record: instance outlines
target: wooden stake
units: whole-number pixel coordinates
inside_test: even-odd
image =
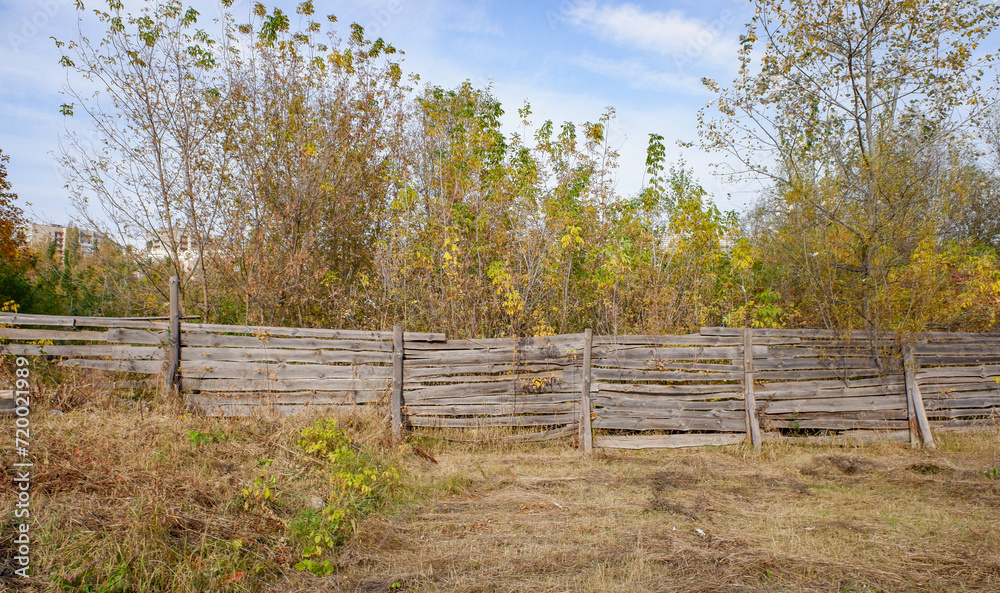
[[[167,364],[164,380],[164,391],[173,394],[180,386],[179,368],[181,353],[180,307],[179,300],[179,277],[173,276],[170,280],[169,290],[170,298],[169,339],[166,356]]]
[[[579,439],[580,446],[584,452],[591,452],[593,448],[593,440],[591,418],[592,409],[590,393],[591,389],[591,365],[593,333],[591,328],[586,328],[584,335],[584,357],[581,371],[582,375],[582,382],[580,408]]]
[[[745,328],[743,337],[744,389],[747,433],[755,450],[759,449],[761,445],[761,438],[756,410],[756,402],[754,392],[754,372],[753,367],[752,328]]]
[[[393,363],[392,388],[390,405],[391,409],[390,416],[392,435],[395,440],[401,440],[403,424],[402,410],[403,396],[403,381],[404,347],[405,347],[403,330],[402,326],[397,324],[393,329]]]
[[[913,356],[913,345],[907,347],[904,356],[904,368],[907,397],[912,403],[913,408],[921,439],[924,447],[930,449],[936,449],[923,403],[919,385],[916,379],[917,368]]]

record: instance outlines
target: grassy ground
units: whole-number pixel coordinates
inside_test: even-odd
[[[743,447],[691,450],[578,453],[566,442],[545,445],[503,444],[493,434],[427,433],[411,436],[409,444],[398,448],[389,441],[377,412],[340,420],[353,445],[379,472],[394,467],[400,475],[388,504],[376,501],[348,516],[337,536],[353,533],[330,558],[332,573],[321,576],[292,568],[317,532],[316,513],[337,496],[337,468],[299,445],[301,434],[317,417],[267,417],[220,420],[179,414],[175,407],[107,399],[98,403],[73,401],[68,391],[48,394],[47,406],[65,409],[61,416],[36,407],[32,417],[31,448],[36,460],[32,482],[34,580],[29,584],[10,578],[13,534],[8,520],[2,525],[0,589],[109,592],[148,591],[519,591],[1000,591],[1000,430],[940,434],[938,452],[913,451],[904,443],[878,443],[860,447],[769,444],[758,454]],[[13,476],[12,420],[2,419],[7,437],[0,445],[5,473]],[[0,509],[9,518],[13,510],[12,481],[3,482]]]

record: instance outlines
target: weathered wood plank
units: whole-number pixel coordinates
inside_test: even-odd
[[[108,332],[86,331],[37,330],[33,329],[6,328],[0,327],[0,338],[14,340],[37,341],[42,340],[65,341],[87,341],[108,342]]]
[[[743,382],[746,431],[755,451],[761,447],[761,441],[757,405],[755,394],[754,376],[755,370],[754,360],[753,335],[752,329],[745,327],[743,337],[743,353],[744,377]]]
[[[902,373],[879,376],[868,378],[851,379],[847,380],[839,378],[831,380],[776,381],[761,384],[759,391],[766,392],[796,391],[802,389],[830,389],[872,387],[887,385],[903,385],[904,379]]]
[[[391,342],[393,335],[392,331],[349,330],[337,329],[309,328],[299,328],[268,326],[229,325],[219,324],[183,323],[182,330],[186,333],[219,333],[246,334],[254,336],[271,336],[324,338],[342,340],[358,340]],[[405,332],[405,341],[422,342],[443,342],[447,339],[443,333]]]
[[[579,418],[577,422],[579,426],[579,444],[585,453],[591,452],[593,448],[591,388],[592,378],[593,333],[592,328],[587,327],[583,336],[584,352],[581,370],[581,388],[579,410]]]
[[[705,399],[738,397],[742,399],[742,385],[738,383],[699,385],[666,385],[644,384],[627,384],[605,383],[594,383],[593,390],[597,392],[612,394],[631,394],[653,396],[667,396],[688,399]]]
[[[304,337],[296,338],[243,336],[205,333],[191,333],[185,332],[183,338],[184,347],[204,347],[221,348],[225,347],[242,348],[261,348],[274,349],[278,348],[303,349],[344,350],[354,352],[384,352],[391,353],[392,347],[391,342],[325,339]]]
[[[579,391],[560,393],[536,393],[519,395],[506,393],[483,396],[476,394],[462,396],[442,397],[421,397],[421,392],[412,392],[406,391],[404,395],[404,401],[416,405],[463,405],[492,404],[517,405],[525,403],[544,403],[548,402],[571,403],[578,402],[580,396]]]
[[[740,381],[743,376],[742,372],[725,372],[711,373],[707,372],[655,371],[628,369],[599,368],[595,366],[592,370],[593,379],[597,381],[689,381],[694,382],[717,381]]]
[[[476,351],[485,350],[510,353],[517,351],[530,350],[534,351],[556,349],[563,354],[577,351],[582,343],[582,334],[564,334],[556,336],[510,338],[494,338],[450,340],[440,344],[407,344],[406,348],[414,352],[407,352],[407,358],[411,355],[416,357],[426,352],[445,352],[457,350],[472,350]]]
[[[560,369],[555,371],[541,372],[526,372],[495,374],[491,375],[485,374],[455,376],[427,377],[406,380],[405,384],[410,387],[436,385],[458,385],[478,383],[521,381],[521,382],[542,385],[558,381],[561,385],[576,380],[575,374],[571,375]]]
[[[717,336],[705,336],[698,334],[689,334],[687,335],[614,335],[594,336],[594,345],[599,346],[626,347],[631,346],[647,347],[666,346],[738,346],[742,341],[737,338]]]
[[[284,362],[309,363],[390,364],[392,360],[392,352],[354,352],[342,350],[310,350],[251,348],[219,348],[186,346],[182,350],[181,361]]]
[[[464,405],[430,405],[408,404],[403,407],[408,418],[419,416],[440,416],[447,417],[470,416],[516,416],[520,415],[569,413],[574,411],[577,406],[575,403],[524,403],[520,404],[486,404]]]
[[[613,415],[603,416],[599,414],[597,418],[593,420],[593,426],[600,430],[623,430],[646,431],[654,430],[699,431],[736,432],[744,434],[746,429],[743,414],[739,414],[736,418],[686,417],[640,418],[622,415],[622,416]]]
[[[168,329],[167,317],[139,318],[87,317],[69,316],[55,316],[22,314],[0,313],[0,324],[13,325],[28,325],[58,327],[93,327],[116,328],[151,329]]]
[[[541,426],[575,424],[576,411],[566,413],[545,415],[525,416],[458,418],[427,417],[419,416],[411,417],[407,419],[408,426],[435,427],[441,428],[448,427],[470,428],[489,427],[518,427]]]
[[[715,411],[733,411],[741,414],[746,409],[743,399],[737,399],[721,401],[695,401],[658,397],[608,397],[602,392],[593,398],[594,403],[606,410],[624,410],[640,415],[647,412],[686,411],[695,411],[706,414]]]
[[[597,354],[594,358],[594,365],[612,366],[622,360],[662,361],[703,360],[730,360],[742,357],[742,348],[737,346],[727,347],[719,347],[703,346],[701,347],[651,348],[644,348],[636,347],[624,349],[617,349]],[[765,345],[756,349],[760,356],[766,356],[767,352]]]
[[[1000,365],[983,365],[974,367],[946,367],[928,368],[922,369],[916,372],[916,379],[921,382],[933,379],[949,379],[965,377],[984,379],[990,377],[1000,377]]]
[[[148,344],[167,345],[171,336],[168,331],[152,331],[116,328],[107,330],[107,336],[106,341],[110,343],[133,344]]]
[[[277,363],[251,363],[186,361],[181,364],[180,373],[187,378],[214,379],[257,379],[261,380],[302,379],[343,379],[388,380],[392,377],[392,367],[363,365],[357,366],[344,366]]]
[[[821,412],[838,413],[861,410],[906,410],[905,392],[901,394],[875,397],[847,397],[773,401],[768,402],[762,406],[762,412],[766,414]]]
[[[827,379],[854,380],[867,377],[876,377],[882,375],[882,370],[870,369],[827,369],[805,370],[763,370],[755,372],[755,380],[760,381],[778,381]]]
[[[634,449],[678,448],[712,446],[721,446],[737,444],[745,441],[745,435],[715,434],[694,434],[690,435],[609,436],[598,436],[595,440],[595,447],[604,448]]]
[[[108,357],[118,360],[164,360],[163,348],[115,345],[37,345],[13,343],[8,344],[0,344],[0,354],[23,355],[67,356],[72,357]]]
[[[502,382],[485,382],[432,386],[425,386],[419,389],[414,389],[408,384],[403,397],[409,401],[413,398],[421,399],[460,396],[473,397],[500,394],[520,394],[564,392],[569,393],[579,391],[575,385],[568,385],[558,381],[537,387],[529,382],[515,381],[506,381]]]
[[[214,405],[237,404],[252,406],[285,405],[297,404],[302,405],[355,405],[377,403],[383,400],[379,397],[379,393],[370,391],[354,393],[312,392],[305,394],[278,393],[272,394],[241,394],[229,396],[199,394],[195,393],[186,395],[190,400],[207,405]]]
[[[404,426],[403,405],[403,398],[404,386],[403,382],[405,349],[404,344],[404,334],[402,326],[398,324],[394,326],[392,342],[393,347],[392,360],[392,377],[390,401],[390,413],[391,433],[396,441],[401,440]]]
[[[416,351],[412,354],[408,351],[406,355],[408,367],[411,361],[415,367],[433,365],[440,366],[478,364],[523,364],[528,363],[572,366],[576,366],[580,363],[576,354],[549,353],[531,350],[527,351],[509,352],[478,350],[458,350],[439,352],[424,352]]]
[[[513,364],[509,363],[495,364],[432,366],[418,366],[418,362],[407,359],[407,363],[404,368],[404,379],[409,380],[424,380],[433,381],[439,378],[484,375],[501,375],[506,374],[512,376],[524,374],[554,372],[561,373],[565,376],[572,375],[579,375],[579,369],[563,364]]]
[[[84,359],[70,359],[61,361],[57,364],[64,367],[81,368],[122,372],[130,372],[148,374],[161,374],[164,370],[164,361],[158,360],[106,360]]]
[[[184,391],[243,392],[266,391],[274,392],[307,390],[322,391],[384,391],[388,389],[390,381],[386,379],[363,380],[359,379],[292,379],[278,380],[256,379],[197,379],[183,376],[181,385]]]
[[[792,390],[772,391],[767,389],[768,384],[757,386],[757,394],[761,400],[777,400],[846,397],[851,397],[885,395],[897,395],[905,392],[904,386],[897,383],[870,387],[846,387],[821,389],[811,388],[810,384],[805,384],[798,390]]]

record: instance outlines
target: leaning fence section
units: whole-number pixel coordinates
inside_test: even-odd
[[[0,354],[54,357],[58,365],[144,375],[159,375],[163,373],[165,357],[164,346],[169,337],[167,321],[162,318],[119,318],[30,315],[7,313],[0,315]]]
[[[581,377],[580,366],[582,334],[537,338],[513,338],[470,340],[450,340],[444,343],[407,343],[404,356],[403,418],[409,427],[544,427],[549,436],[570,434],[577,422]]]
[[[594,409],[590,410],[596,435],[594,446],[606,448],[640,448],[688,445],[718,445],[738,442],[744,438],[746,409],[743,396],[742,339],[738,337],[693,334],[674,336],[596,336],[593,351],[591,397]]]
[[[936,428],[960,427],[985,424],[994,425],[1000,422],[1000,334],[986,334],[934,332],[925,335],[912,346],[912,355],[916,370],[916,381],[930,425]]]

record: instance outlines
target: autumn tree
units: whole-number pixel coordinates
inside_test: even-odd
[[[944,148],[964,140],[989,95],[980,85],[992,57],[979,51],[979,45],[996,27],[1000,13],[995,6],[974,1],[876,0],[783,3],[778,0],[755,0],[755,15],[741,39],[739,77],[726,89],[707,79],[705,83],[719,94],[714,104],[719,116],[701,115],[701,135],[706,148],[728,154],[731,175],[764,180],[769,186],[760,235],[778,239],[769,252],[781,255],[774,263],[790,279],[798,278],[802,302],[814,312],[809,319],[831,326],[855,326],[874,329],[899,325],[906,316],[907,305],[882,297],[895,288],[896,272],[909,263],[916,247],[942,234],[941,223],[960,189],[943,182],[951,175]]]
[[[21,208],[16,204],[17,194],[12,191],[12,187],[7,177],[6,164],[9,160],[9,155],[5,155],[0,149],[0,256],[9,261],[16,257],[19,249],[23,246],[24,240],[23,228],[26,224]]]
[[[350,305],[354,283],[371,273],[371,248],[394,175],[393,141],[399,136],[400,69],[390,58],[396,50],[381,40],[366,40],[362,27],[354,25],[346,41],[340,39],[330,15],[325,32],[309,1],[299,3],[295,16],[254,2],[247,22],[240,22],[230,11],[231,0],[221,1],[221,18],[206,24],[196,10],[177,0],[148,4],[132,13],[119,0],[110,0],[92,15],[103,32],[94,42],[82,32],[76,40],[58,43],[66,53],[61,62],[78,76],[68,87],[64,114],[85,117],[85,125],[70,130],[63,161],[73,195],[89,223],[106,231],[131,253],[147,284],[163,293],[170,275],[182,277],[182,291],[195,284],[202,314],[210,318],[261,323],[364,323]],[[142,245],[159,240],[169,256],[164,260],[151,259]]]

